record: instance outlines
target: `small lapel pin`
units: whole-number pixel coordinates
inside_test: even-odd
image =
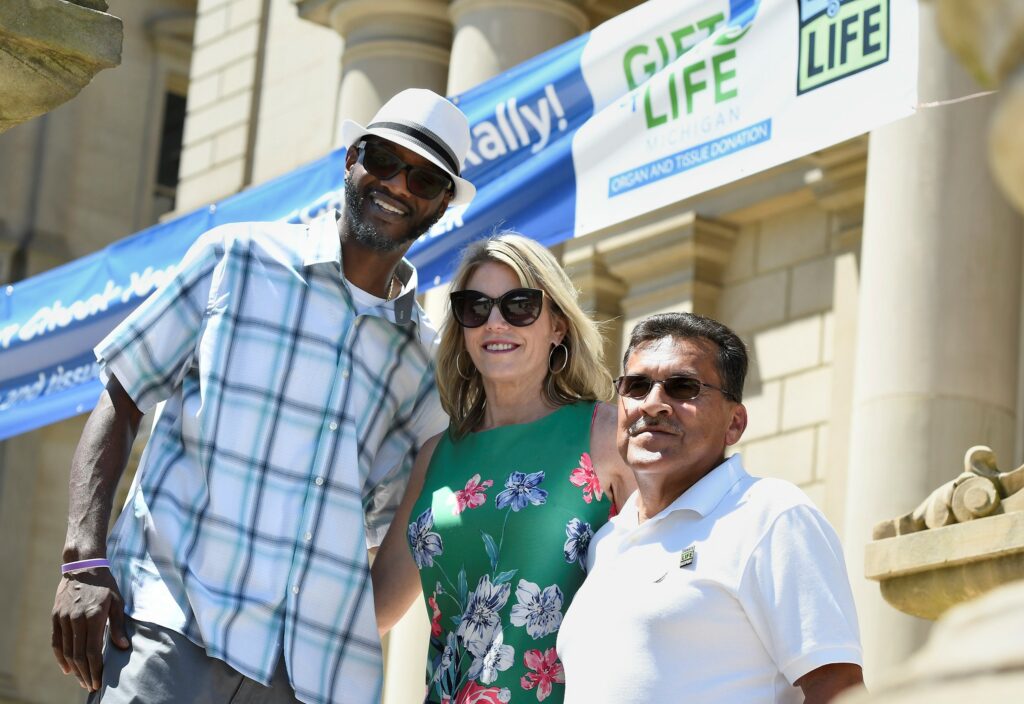
[[[679,568],[685,567],[691,564],[695,557],[695,549],[692,545],[682,550],[680,555]]]

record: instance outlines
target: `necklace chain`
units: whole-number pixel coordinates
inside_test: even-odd
[[[388,292],[385,300],[389,301],[393,299],[401,289],[399,285],[396,291],[396,285],[398,281],[397,275],[393,275],[391,279],[390,279]]]

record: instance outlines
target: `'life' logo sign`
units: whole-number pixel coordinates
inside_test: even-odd
[[[800,13],[799,55],[797,93],[803,94],[856,73],[886,62],[889,56],[889,0],[798,0]]]

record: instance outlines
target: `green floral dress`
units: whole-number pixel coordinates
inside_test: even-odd
[[[427,702],[439,704],[488,704],[536,701],[563,702],[564,675],[555,651],[557,632],[567,607],[585,577],[585,560],[590,538],[611,514],[611,500],[603,493],[589,455],[593,402],[565,406],[532,423],[502,427],[471,434],[454,443],[446,433],[435,449],[422,492],[413,510],[407,537],[421,577],[432,628],[427,665]]]

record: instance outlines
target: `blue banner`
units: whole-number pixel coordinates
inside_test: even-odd
[[[515,229],[547,245],[592,232],[849,138],[911,112],[916,104],[917,4],[869,0],[652,0],[453,99],[470,119],[472,142],[463,173],[478,189],[471,204],[452,208],[408,250],[424,289],[446,282],[464,245],[500,229]],[[301,223],[342,202],[345,153],[342,149],[281,177],[129,237],[91,255],[3,289],[0,295],[0,440],[92,409],[101,390],[91,349],[143,299],[165,281],[190,244],[204,231],[227,222],[280,220]]]

